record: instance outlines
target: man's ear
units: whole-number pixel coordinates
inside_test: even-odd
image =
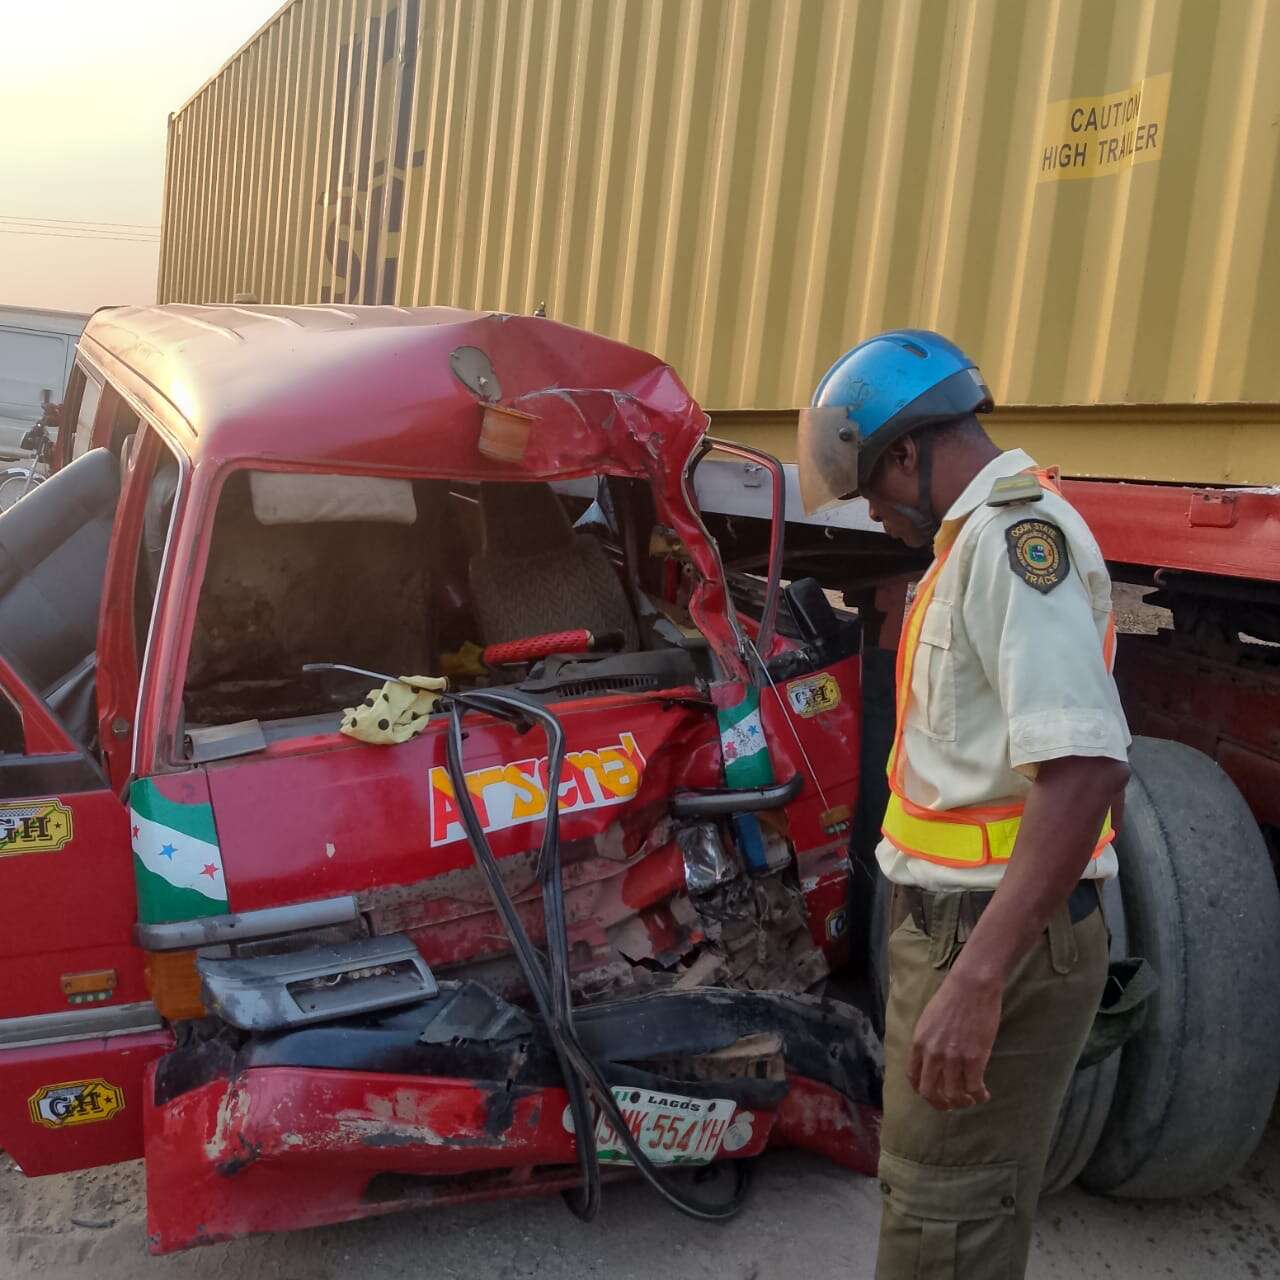
[[[918,469],[919,455],[917,441],[908,435],[900,438],[889,445],[885,451],[885,457],[898,465],[902,472],[908,475],[914,475]]]

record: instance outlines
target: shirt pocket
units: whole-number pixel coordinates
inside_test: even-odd
[[[916,705],[922,710],[921,722],[911,726],[940,741],[953,741],[956,737],[956,688],[955,657],[952,646],[952,603],[935,599],[929,603],[922,621],[912,680],[912,691]]]

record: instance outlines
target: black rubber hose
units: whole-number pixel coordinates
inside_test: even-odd
[[[607,1080],[578,1040],[572,1017],[567,935],[559,854],[558,796],[564,747],[563,729],[555,715],[544,708],[488,689],[453,697],[447,760],[463,824],[498,911],[526,976],[536,972],[534,996],[550,1032],[573,1103],[573,1084],[587,1085],[640,1173],[665,1200],[680,1211],[699,1220],[724,1221],[741,1209],[749,1184],[748,1165],[735,1160],[735,1189],[729,1200],[716,1203],[675,1191],[643,1152],[622,1116]],[[467,789],[462,764],[462,705],[510,719],[537,720],[548,740],[548,799],[539,866],[548,949],[552,971],[548,1017],[546,977],[510,899]],[[598,1202],[599,1169],[594,1146],[594,1118],[580,1119],[575,1108],[573,1113],[580,1164],[584,1163],[584,1149],[589,1148],[596,1187],[587,1197]]]
[[[560,865],[559,808],[549,804],[544,823],[537,870],[542,899],[549,966],[550,1023],[576,1040],[573,1024],[569,958]],[[528,724],[533,721],[540,723],[547,740],[549,795],[558,794],[565,749],[563,726],[555,716],[520,700],[488,691],[479,691],[469,696],[469,705],[474,709]],[[586,1221],[595,1216],[600,1202],[599,1162],[594,1143],[579,1143],[579,1161],[584,1161],[582,1146],[590,1146],[589,1160],[593,1168],[591,1186],[584,1186],[580,1195],[567,1196],[572,1211]],[[582,1110],[590,1127],[586,1132],[594,1133],[594,1121],[581,1078],[575,1073],[572,1078],[582,1097]],[[574,1108],[575,1133],[582,1119]],[[481,830],[487,853],[492,851]],[[512,917],[520,924],[517,914]]]
[[[550,1025],[572,1031],[572,1001],[565,921],[560,879],[558,806],[549,806],[544,822],[537,871],[542,900],[549,967]],[[540,718],[524,714],[528,705],[499,696],[486,700],[483,692],[470,696],[469,705],[488,714],[523,720],[527,728],[533,719],[538,718],[547,740],[548,777],[554,786],[549,794],[557,794],[563,765],[565,733],[556,717]],[[582,1148],[590,1146],[591,1182],[575,1192],[566,1193],[567,1203],[576,1216],[589,1221],[598,1210],[601,1197],[599,1163],[594,1143],[578,1143],[580,1166],[587,1158]],[[575,1105],[572,1110],[576,1132],[594,1132],[594,1120],[580,1076],[567,1070],[565,1057],[560,1058],[562,1071],[575,1087],[570,1091],[581,1095],[581,1114]],[[563,1045],[553,1037],[559,1055],[563,1053]],[[590,1128],[581,1130],[584,1115]]]
[[[569,1098],[569,1105],[576,1133],[594,1133],[594,1118],[583,1083],[565,1052],[561,1037],[557,1035],[555,1006],[541,961],[527,936],[506,888],[469,794],[462,762],[462,698],[451,697],[451,731],[447,739],[447,766],[464,827],[498,913],[501,918],[540,1015],[551,1032],[551,1037]],[[597,1215],[600,1203],[600,1177],[598,1156],[593,1142],[577,1142],[582,1184],[576,1197],[567,1200],[576,1216],[588,1221]]]

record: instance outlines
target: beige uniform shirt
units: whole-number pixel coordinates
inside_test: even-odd
[[[1064,499],[1046,490],[1039,501],[997,508],[985,505],[995,481],[1037,466],[1026,453],[1014,449],[988,463],[947,512],[943,524],[962,523],[923,619],[905,716],[903,787],[909,800],[935,810],[1002,803],[1025,798],[1040,762],[1068,756],[1099,756],[1125,761],[1130,737],[1116,687],[1103,655],[1111,604],[1111,582],[1102,554],[1083,519]],[[1070,572],[1046,593],[1035,588],[1014,570],[1006,531],[1028,518],[1056,524],[1066,539]],[[1003,863],[959,870],[905,855],[886,838],[876,850],[881,869],[890,880],[931,890],[995,888],[1003,873]],[[1086,877],[1109,878],[1117,873],[1116,855],[1110,846],[1087,868]]]

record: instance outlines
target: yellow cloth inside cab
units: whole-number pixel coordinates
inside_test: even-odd
[[[340,728],[343,734],[364,742],[381,745],[390,745],[405,742],[423,730],[441,692],[447,688],[447,679],[441,677],[403,676],[371,691],[361,705],[344,710]]]

